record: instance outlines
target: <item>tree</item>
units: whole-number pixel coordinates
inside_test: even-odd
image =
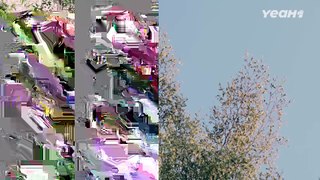
[[[274,164],[278,154],[279,147],[286,142],[285,138],[281,136],[279,131],[283,121],[282,118],[284,108],[291,102],[287,98],[283,87],[283,83],[276,79],[270,77],[267,66],[263,64],[260,60],[246,58],[244,67],[230,83],[229,82],[224,89],[220,83],[219,95],[217,97],[218,105],[213,107],[209,122],[210,126],[206,125],[206,129],[211,145],[207,152],[211,154],[210,158],[211,164],[211,179],[281,179],[281,175]]]
[[[32,4],[32,11],[37,12],[38,11],[42,11],[42,9],[41,5],[37,4]]]
[[[74,13],[75,11],[75,4],[74,0],[63,0],[59,1],[59,2],[62,7],[63,8],[67,8],[69,12],[70,12]]]
[[[28,2],[27,0],[20,0],[20,2],[21,6],[25,6],[23,7],[30,9],[28,8],[32,7],[33,3],[32,5],[32,2]]]
[[[54,6],[53,2],[51,1],[53,0],[42,0],[42,2],[40,6],[41,11],[49,11],[49,12],[53,10]]]
[[[246,58],[244,67],[239,72],[225,88],[220,85],[219,94],[217,97],[217,105],[213,107],[207,122],[202,124],[204,118],[196,116],[192,117],[187,113],[186,106],[186,100],[179,91],[179,84],[176,80],[178,60],[172,55],[172,47],[169,45],[167,36],[162,33],[159,57],[159,109],[160,129],[159,133],[160,137],[160,177],[165,180],[168,179],[186,180],[191,179],[210,179],[214,180],[227,179],[281,179],[281,174],[277,169],[275,164],[278,153],[279,147],[286,143],[286,139],[280,135],[280,131],[283,121],[282,119],[283,111],[290,102],[287,98],[282,82],[270,76],[267,66],[260,61],[253,58]]]
[[[46,13],[43,12],[49,12],[53,11],[54,7],[54,4],[52,0],[42,0],[42,2],[41,3],[29,4],[25,4],[25,1],[23,2],[26,7],[30,7],[30,6],[32,7],[32,11],[35,13],[44,13],[43,15],[46,15]]]
[[[11,4],[9,8],[10,11],[15,11],[16,9],[16,4]]]
[[[161,38],[160,38],[162,42],[158,43],[161,45],[159,53],[159,88],[160,86],[159,93],[160,99],[159,103],[160,113],[160,124],[163,129],[166,130],[170,124],[179,122],[182,120],[179,118],[170,118],[173,117],[183,117],[184,113],[184,109],[186,106],[186,100],[179,91],[179,84],[176,80],[177,72],[178,71],[177,64],[180,62],[173,56],[172,49],[168,41],[168,38],[166,34],[161,34]]]
[[[177,179],[175,180],[202,179],[208,179],[210,175],[207,166],[207,150],[206,135],[204,134],[199,121],[194,120],[187,114],[185,109],[186,105],[186,99],[181,94],[179,90],[179,84],[176,80],[177,66],[178,62],[172,53],[172,47],[169,45],[166,34],[162,34],[160,51],[159,56],[159,62],[160,66],[159,73],[159,119],[161,120],[159,134],[160,138],[160,175],[161,179],[166,180]]]
[[[1,0],[0,4],[0,8],[1,10],[6,11],[9,7],[9,5],[8,4],[3,1],[5,0]]]

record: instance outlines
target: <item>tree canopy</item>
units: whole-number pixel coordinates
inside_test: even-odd
[[[286,143],[286,139],[280,135],[280,129],[283,123],[282,117],[284,109],[289,103],[283,87],[284,83],[275,78],[270,77],[268,67],[260,60],[253,58],[245,58],[243,67],[229,83],[224,87],[220,84],[219,93],[217,100],[208,117],[190,116],[186,109],[186,99],[179,90],[179,84],[176,79],[179,61],[174,57],[172,49],[168,41],[167,35],[162,34],[159,61],[160,66],[159,73],[159,100],[160,136],[160,175],[161,179],[201,179],[281,179],[281,174],[277,169],[275,164],[280,146]]]

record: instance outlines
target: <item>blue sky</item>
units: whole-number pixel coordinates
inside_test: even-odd
[[[287,121],[283,129],[283,133],[289,140],[288,147],[282,148],[278,162],[278,166],[284,173],[285,179],[292,180],[306,179],[307,180],[318,179],[320,175],[320,119],[319,115],[320,109],[320,27],[320,1],[313,0],[303,1],[281,0],[283,1],[269,0],[260,1],[244,0],[240,2],[227,0],[223,1],[201,0],[197,1],[187,0],[181,1],[161,0],[160,5],[160,24],[163,30],[169,33],[171,43],[174,47],[176,56],[181,60],[183,64],[180,69],[179,81],[181,82],[184,95],[189,99],[188,107],[191,112],[208,112],[210,107],[214,104],[219,82],[225,83],[233,77],[243,64],[243,58],[246,50],[257,58],[263,58],[264,62],[269,65],[272,75],[286,79],[286,89],[293,102],[286,111],[285,121]],[[262,9],[272,9],[279,10],[283,9],[304,10],[304,15],[302,19],[263,19]]]

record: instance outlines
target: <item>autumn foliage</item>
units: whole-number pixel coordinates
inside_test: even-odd
[[[219,94],[209,117],[190,116],[186,109],[186,100],[179,90],[179,84],[176,80],[177,67],[178,61],[174,56],[170,45],[167,36],[163,34],[161,38],[161,43],[159,61],[160,66],[159,93],[159,101],[161,125],[160,132],[160,175],[161,179],[189,180],[214,179],[281,179],[281,174],[276,167],[275,163],[277,158],[279,147],[286,143],[286,139],[280,135],[280,129],[283,123],[283,112],[289,103],[283,86],[283,82],[271,77],[269,73],[268,68],[263,62],[252,57],[245,58],[243,67],[228,84],[224,88],[220,83]]]

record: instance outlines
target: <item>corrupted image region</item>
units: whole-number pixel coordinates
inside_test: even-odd
[[[81,116],[77,121],[79,128],[76,132],[87,134],[80,137],[77,134],[77,150],[82,155],[77,164],[78,170],[88,177],[106,179],[149,180],[158,179],[158,121],[158,48],[159,38],[158,15],[158,3],[148,0],[128,1],[109,1],[97,0],[91,8],[91,25],[88,29],[91,41],[91,45],[77,70],[77,74],[85,74],[81,82],[76,84],[77,96],[79,91],[86,96],[77,97],[77,110]]]
[[[74,1],[24,0],[19,1],[9,0],[3,0],[0,4],[0,70],[1,86],[0,91],[1,95],[0,110],[0,179],[74,179],[74,117],[74,30]]]

